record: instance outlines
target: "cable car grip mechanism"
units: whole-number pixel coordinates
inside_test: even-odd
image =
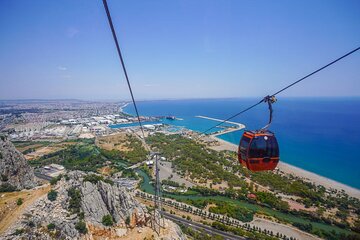
[[[269,96],[264,97],[263,102],[268,103],[269,113],[270,111],[269,121],[267,125],[263,127],[260,131],[263,132],[267,131],[267,130],[271,124],[272,123],[272,119],[273,111],[272,104],[276,102],[277,100],[275,96],[273,94],[272,96],[268,95]]]

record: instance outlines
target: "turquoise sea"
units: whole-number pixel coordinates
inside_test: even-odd
[[[279,98],[278,102],[274,104],[274,116],[273,123],[270,129],[276,133],[280,146],[281,160],[290,164],[360,189],[360,129],[358,125],[360,121],[360,98]],[[173,115],[184,120],[164,120],[162,122],[178,126],[183,126],[196,131],[204,131],[218,122],[194,117],[200,115],[221,119],[224,119],[259,101],[259,99],[247,99],[219,99],[148,101],[139,102],[138,106],[140,115],[149,116],[158,116]],[[232,120],[244,124],[249,129],[257,129],[263,127],[268,121],[268,115],[267,105],[263,104]],[[238,144],[243,131],[238,131],[227,134],[221,135],[222,139],[232,143]],[[133,105],[128,105],[123,111],[134,115]]]

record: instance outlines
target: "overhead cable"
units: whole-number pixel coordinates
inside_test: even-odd
[[[201,135],[213,129],[242,114],[260,104],[265,101],[268,97],[273,97],[282,92],[302,81],[315,74],[325,69],[339,61],[349,56],[359,50],[360,50],[360,47],[358,47],[353,50],[345,54],[329,63],[318,69],[312,72],[296,81],[290,84],[278,91],[271,95],[269,95],[265,97],[258,102],[243,110],[231,116],[217,124],[206,130],[202,132],[201,131]]]
[[[132,101],[134,105],[135,110],[137,117],[141,130],[144,139],[145,141],[145,136],[144,131],[140,118],[138,110],[134,96],[131,86],[130,82],[125,65],[122,55],[120,47],[118,41],[117,37],[112,20],[108,6],[108,5],[106,0],[103,0],[103,4],[107,15],[108,20],[111,30],[116,47],[118,55],[120,59],[122,67],[127,83],[129,91],[131,95]]]

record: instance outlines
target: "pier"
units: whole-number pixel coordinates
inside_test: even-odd
[[[229,130],[229,132],[243,129],[244,127],[245,129],[245,125],[240,123],[228,121],[225,121],[225,123],[227,123],[232,124],[238,126],[236,127],[238,128]],[[197,118],[201,118],[214,121],[223,122],[224,120],[214,118],[203,116],[196,116]],[[225,132],[220,133],[222,134]]]

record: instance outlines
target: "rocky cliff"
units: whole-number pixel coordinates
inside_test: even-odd
[[[14,187],[15,189],[20,190],[26,188],[31,188],[36,186],[35,178],[33,170],[28,164],[27,160],[24,157],[14,146],[11,142],[7,140],[5,136],[0,136],[0,186],[8,188]]]
[[[79,171],[68,172],[67,176],[62,178],[53,188],[56,193],[56,199],[49,200],[48,196],[44,196],[33,205],[27,209],[22,218],[15,224],[0,238],[5,239],[110,239],[142,239],[156,234],[149,227],[149,222],[150,216],[147,212],[146,208],[135,199],[132,193],[114,183],[109,178],[107,182],[102,179],[89,181],[85,178],[87,174]],[[168,228],[167,235],[159,236],[159,239],[184,239],[180,229],[174,224],[169,221],[167,224]],[[104,216],[108,216],[112,221],[110,225],[104,224]]]

